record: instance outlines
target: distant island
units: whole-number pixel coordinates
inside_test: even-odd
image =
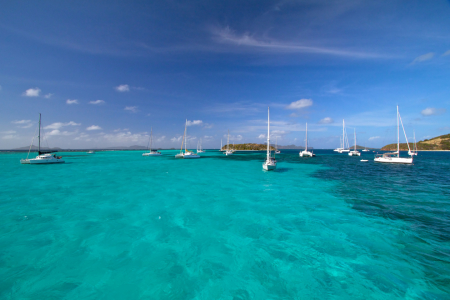
[[[240,151],[260,151],[267,150],[267,144],[246,143],[245,143],[243,144],[237,144],[233,145],[231,144],[229,145],[229,149],[232,149]],[[227,145],[224,145],[221,149],[221,151],[223,151],[227,150]],[[275,147],[273,146],[270,147],[271,150],[275,150]]]
[[[420,150],[450,150],[450,134],[445,134],[447,135],[443,135],[429,139],[426,139],[422,141],[417,142],[417,149]],[[388,151],[392,151],[397,150],[397,144],[390,144],[381,148],[381,150]],[[407,143],[400,143],[400,151],[408,151]],[[414,147],[414,143],[409,142],[409,146],[412,151]]]
[[[232,149],[239,151],[263,151],[267,150],[267,144],[246,143],[242,144],[238,144],[232,145],[230,144],[229,148]],[[304,149],[304,147],[302,146],[291,145],[283,146],[279,145],[276,147],[280,150],[281,149]],[[275,149],[275,144],[270,144],[270,148],[273,152]],[[224,145],[221,149],[221,151],[225,151],[227,149],[227,145]],[[312,148],[307,148],[310,149],[314,149]]]

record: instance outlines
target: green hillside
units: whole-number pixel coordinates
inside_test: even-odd
[[[426,139],[417,143],[417,149],[420,150],[450,150],[450,134],[440,136],[430,139]],[[396,150],[397,148],[397,144],[390,144],[381,148],[381,150],[390,151]],[[400,150],[407,151],[408,147],[406,143],[401,143],[400,146]],[[412,150],[415,144],[410,142],[409,145]]]
[[[230,144],[229,148],[232,149],[240,151],[245,150],[261,151],[267,149],[267,144],[260,144],[250,143],[246,143],[244,144],[235,144],[234,146]],[[225,150],[228,148],[226,147],[228,146],[224,145],[221,150]],[[275,148],[271,146],[271,150],[275,150]]]

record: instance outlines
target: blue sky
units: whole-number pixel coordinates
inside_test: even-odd
[[[281,145],[293,144],[304,145],[305,123],[308,122],[309,144],[316,148],[338,148],[343,118],[349,133],[356,129],[358,144],[376,147],[395,142],[396,106],[398,104],[408,136],[422,139],[449,133],[450,73],[450,2],[444,1],[258,1],[128,1],[11,1],[3,4],[0,13],[0,150],[29,145],[37,125],[38,113],[42,113],[48,144],[52,147],[88,148],[117,146],[146,145],[152,126],[156,147],[179,147],[186,118],[191,122],[188,131],[191,148],[202,138],[204,148],[218,148],[229,128],[231,137],[236,142],[265,142],[267,106],[271,107],[272,134]]]

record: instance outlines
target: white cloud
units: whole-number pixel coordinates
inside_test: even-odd
[[[213,127],[213,124],[204,123],[204,127],[205,129],[209,129]]]
[[[33,126],[32,122],[30,121],[32,120],[20,120],[16,121],[12,121],[11,123],[18,125],[22,125],[24,126],[19,126],[17,127],[24,128],[29,128]]]
[[[300,109],[311,106],[313,103],[314,102],[310,99],[303,99],[293,102],[285,108],[294,110],[296,109]]]
[[[203,121],[201,120],[196,120],[190,121],[189,119],[187,122],[187,126],[192,126],[199,125],[203,124]]]
[[[52,124],[45,127],[43,128],[46,129],[50,129],[57,130],[65,126],[78,126],[82,124],[80,123],[76,123],[72,121],[71,121],[67,123],[57,122]]]
[[[136,113],[138,111],[137,106],[128,106],[123,109],[129,111],[130,111],[134,113]]]
[[[425,61],[432,59],[434,57],[434,53],[432,52],[419,56],[413,60],[411,64],[419,63]]]
[[[423,110],[422,109],[421,114],[424,116],[440,115],[446,112],[446,109],[444,108],[437,108],[439,109],[433,108],[427,108]]]
[[[332,118],[328,117],[326,117],[322,119],[319,121],[319,124],[330,124],[334,122]]]
[[[375,137],[371,137],[367,140],[371,141],[377,139],[381,138],[379,137],[381,136],[373,136]]]
[[[446,56],[450,55],[450,50],[446,51],[443,55],[442,53],[442,56]]]
[[[13,134],[8,134],[4,136],[3,135],[2,139],[16,139],[19,137]]]
[[[229,27],[223,28],[213,28],[212,32],[215,40],[219,43],[237,46],[239,50],[245,49],[254,50],[259,50],[267,52],[280,53],[311,53],[328,55],[343,56],[359,58],[368,58],[381,57],[381,55],[367,52],[359,52],[322,47],[310,46],[304,44],[279,41],[270,38],[266,36],[259,38],[254,35],[247,32],[240,35],[235,34]]]
[[[13,121],[10,123],[17,124],[27,124],[31,122],[31,120],[19,120],[17,121]]]
[[[7,134],[13,134],[17,132],[13,130],[8,130],[10,131],[4,131],[0,133]]]
[[[264,134],[260,134],[258,137],[258,139],[266,139],[266,135]]]
[[[172,143],[173,142],[180,142],[183,137],[181,136],[177,137],[174,137],[170,139]]]
[[[31,88],[27,90],[23,93],[24,96],[31,97],[38,97],[41,91],[40,89],[36,87],[37,88]]]
[[[148,135],[145,133],[134,133],[134,134],[129,131],[125,131],[127,132],[120,132],[112,134],[107,134],[103,135],[104,138],[111,142],[125,144],[130,142],[137,143],[146,143],[148,140]]]
[[[53,130],[46,134],[48,136],[56,136],[60,135],[65,136],[69,136],[77,133],[77,131],[72,132],[64,131],[61,132],[60,130],[56,129]]]
[[[101,127],[96,125],[92,125],[92,126],[86,128],[86,130],[90,131],[95,130],[99,130],[103,129]]]
[[[77,104],[79,104],[78,100],[73,100],[67,99],[66,102],[68,105]]]
[[[93,101],[90,101],[89,104],[98,105],[106,104],[105,103],[105,101],[103,100],[97,100]]]
[[[166,137],[164,136],[159,137],[161,138],[156,139],[156,142],[160,142],[164,141]]]
[[[49,93],[45,95],[45,96],[43,97],[48,99],[52,97],[54,95],[51,93]]]
[[[126,92],[130,90],[129,85],[125,84],[121,85],[118,86],[114,88],[116,89],[116,90],[120,92]]]

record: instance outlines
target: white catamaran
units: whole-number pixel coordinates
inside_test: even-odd
[[[161,154],[161,152],[152,149],[152,127],[151,129],[150,144],[149,151],[151,151],[147,153],[143,153],[142,156],[160,156]]]
[[[411,150],[407,152],[409,153],[408,154],[411,156],[415,155],[416,157],[418,153],[416,140],[415,135],[415,131],[414,133],[414,148],[412,152]]]
[[[280,154],[281,152],[282,151],[278,150],[277,145],[277,137],[276,137],[275,152],[275,154]]]
[[[229,129],[228,132],[227,145],[227,149],[225,153],[227,156],[232,155],[233,155],[233,150],[230,150],[229,147]]]
[[[62,157],[50,154],[58,151],[45,150],[41,151],[40,147],[41,133],[41,114],[39,114],[39,122],[38,129],[39,127],[38,142],[38,156],[35,157],[37,158],[32,159],[28,159],[28,157],[31,151],[31,149],[33,145],[34,137],[33,138],[28,154],[26,159],[21,159],[20,162],[22,164],[44,164],[63,163],[66,161],[62,160]]]
[[[266,160],[263,164],[263,169],[268,171],[276,169],[277,162],[276,161],[275,157],[273,157],[271,156],[270,145],[270,111],[268,106],[268,125],[267,144],[267,155]]]
[[[340,147],[335,149],[334,151],[340,153],[347,152],[351,151],[348,149],[350,148],[349,145],[347,134],[345,128],[345,120],[343,120],[343,134],[341,142],[341,146]]]
[[[199,158],[201,157],[197,154],[188,150],[187,149],[187,118],[186,120],[185,129],[183,138],[181,146],[180,153],[176,155],[175,154],[175,158],[181,158],[188,159]],[[183,141],[184,143],[185,149],[183,154]]]
[[[348,155],[351,156],[361,156],[361,153],[360,152],[356,150],[356,131],[354,128],[354,142],[355,142],[354,146],[354,150],[349,152]]]
[[[399,111],[397,105],[397,150],[396,152],[392,152],[381,154],[377,154],[375,158],[374,159],[375,162],[388,163],[413,164],[413,158],[412,156],[408,158],[404,157],[400,157],[400,141],[399,126],[401,122],[402,127],[405,137],[408,148],[408,152],[410,152],[409,144],[407,138]]]
[[[202,149],[202,139],[200,139],[197,146],[197,153],[202,153],[206,152]]]
[[[300,152],[299,151],[299,156],[302,157],[315,157],[315,155],[312,151],[308,151],[307,144],[308,146],[307,131],[307,122],[306,124],[306,128],[305,133],[306,131],[305,146],[305,150],[304,150]]]

